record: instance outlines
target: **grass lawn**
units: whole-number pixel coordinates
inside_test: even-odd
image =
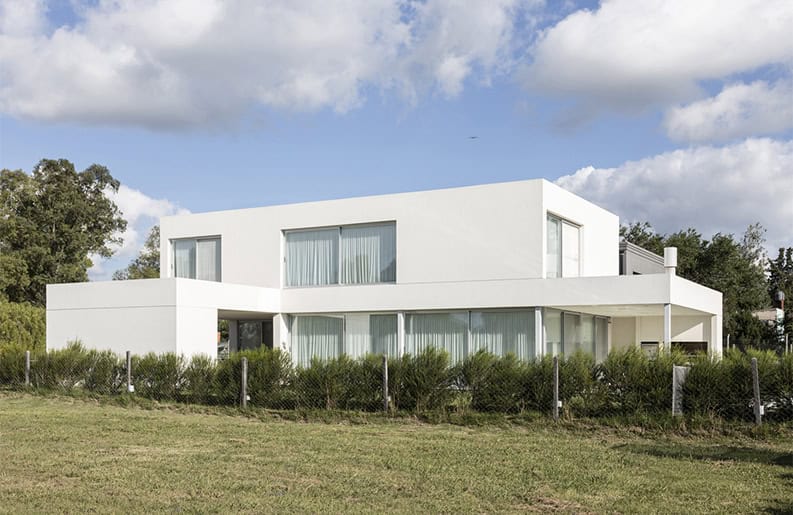
[[[650,437],[627,431],[560,428],[544,420],[524,427],[464,427],[372,418],[365,424],[282,421],[217,412],[199,413],[184,409],[154,409],[126,408],[80,399],[0,392],[0,512],[170,511],[193,512],[319,512],[472,512],[521,511],[681,513],[793,512],[793,439],[791,434],[757,439],[746,437]]]

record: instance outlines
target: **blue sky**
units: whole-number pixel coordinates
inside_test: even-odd
[[[544,177],[618,213],[624,221],[647,220],[663,232],[694,226],[708,236],[717,231],[740,233],[752,222],[765,225],[770,248],[793,243],[793,10],[784,2],[633,2],[625,0],[579,3],[508,0],[468,1],[249,1],[41,2],[11,0],[0,6],[0,168],[31,170],[39,158],[68,158],[80,169],[96,162],[107,166],[125,187],[116,199],[131,222],[125,245],[110,263],[98,263],[91,277],[104,278],[132,258],[157,217],[186,209],[193,212]]]

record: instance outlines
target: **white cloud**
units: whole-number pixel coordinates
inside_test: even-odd
[[[23,118],[137,125],[159,128],[216,124],[233,121],[255,106],[294,110],[332,109],[343,112],[363,104],[366,88],[396,89],[412,100],[428,88],[452,97],[461,91],[466,80],[475,72],[485,84],[491,74],[499,72],[510,50],[519,11],[533,8],[539,0],[481,0],[462,2],[447,0],[343,0],[332,2],[325,0],[232,0],[153,0],[142,2],[119,0],[87,4],[77,9],[80,18],[76,24],[45,31],[44,9],[37,3],[15,2],[0,13],[0,66],[5,71],[0,79],[0,111]],[[25,30],[9,30],[16,19],[25,20]]]
[[[746,0],[735,2],[716,0],[604,0],[597,10],[578,10],[539,35],[531,51],[532,61],[522,72],[523,83],[533,91],[575,99],[583,113],[609,109],[627,112],[692,100],[701,95],[700,82],[707,80],[722,80],[735,74],[753,71],[765,66],[793,62],[793,11],[788,0]]]
[[[741,235],[751,223],[760,222],[767,230],[767,247],[793,246],[793,141],[780,141],[768,139],[750,139],[743,142],[723,147],[706,146],[669,152],[637,161],[627,162],[615,168],[598,169],[590,166],[558,179],[557,184],[618,214],[622,223],[647,220],[659,231],[668,233],[693,226],[707,238],[718,232]]]
[[[114,249],[116,253],[109,259],[104,259],[96,255],[89,256],[94,264],[88,272],[91,280],[106,280],[111,278],[113,272],[124,267],[139,253],[152,226],[159,224],[159,217],[177,214],[186,214],[190,212],[166,199],[156,199],[148,196],[142,192],[124,185],[120,185],[118,192],[108,191],[107,196],[115,202],[128,224],[126,229],[121,236],[123,240],[122,245]]]
[[[714,141],[724,141],[754,135],[770,134],[783,131],[793,127],[793,80],[781,80],[771,85],[765,81],[756,81],[749,84],[737,83],[725,87],[717,96],[672,109],[667,112],[664,122],[667,133],[672,139],[695,142]]]

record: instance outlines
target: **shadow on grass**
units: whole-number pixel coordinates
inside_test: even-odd
[[[615,449],[658,457],[692,460],[709,461],[729,461],[766,464],[793,468],[793,453],[776,452],[749,447],[723,446],[712,446],[714,447],[661,443],[651,444],[630,443],[615,446]],[[793,479],[793,474],[785,474],[784,479]]]

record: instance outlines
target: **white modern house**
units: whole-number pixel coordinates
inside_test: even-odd
[[[720,355],[722,344],[722,294],[675,275],[675,249],[668,249],[666,261],[641,249],[620,249],[617,216],[542,179],[517,182],[166,217],[161,220],[161,279],[47,285],[47,347],[59,349],[76,339],[88,347],[118,351],[217,355],[218,320],[229,320],[231,351],[270,345],[290,352],[296,364],[306,364],[314,356],[416,353],[429,346],[445,348],[455,362],[482,349],[529,359],[545,354],[569,354],[581,348],[601,359],[612,349],[634,346],[655,349],[677,343]],[[618,272],[630,262],[634,272]]]

